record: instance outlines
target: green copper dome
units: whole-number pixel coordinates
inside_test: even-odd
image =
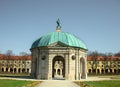
[[[87,48],[83,41],[78,38],[75,36],[69,33],[63,32],[53,32],[48,34],[47,34],[43,36],[38,39],[33,43],[31,48],[34,48],[44,46],[48,46],[54,43],[59,42],[60,42],[68,46],[82,48],[87,50]]]

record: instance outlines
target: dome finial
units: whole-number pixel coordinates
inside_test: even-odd
[[[57,21],[56,20],[57,25],[56,30],[57,32],[61,32],[61,29],[59,17]]]

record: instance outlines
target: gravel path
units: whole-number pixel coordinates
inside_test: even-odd
[[[47,80],[45,81],[44,81],[41,83],[35,86],[36,87],[81,87],[77,85],[71,81],[63,80]]]
[[[38,79],[30,79],[30,78],[27,79],[26,78],[13,78],[12,77],[10,78],[10,77],[0,77],[0,79],[13,79],[14,80],[42,81],[43,82],[35,86],[35,87],[81,87],[75,84],[75,83],[73,83],[73,81],[68,81],[68,80],[38,80]],[[112,80],[111,78],[100,78],[100,77],[88,77],[88,79],[81,79],[80,81],[100,81],[100,80]],[[76,81],[76,80],[75,81]],[[79,81],[79,80],[78,80]]]

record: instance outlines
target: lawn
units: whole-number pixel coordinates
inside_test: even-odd
[[[81,87],[120,87],[120,80],[107,80],[103,81],[92,81],[78,82],[74,82],[77,83],[79,85],[81,85]]]
[[[24,80],[8,80],[8,79],[0,79],[0,87],[25,87],[29,85],[29,87],[34,87],[33,85],[32,86],[30,86],[30,84],[37,83],[35,81],[24,81]],[[36,85],[34,84],[34,85]]]

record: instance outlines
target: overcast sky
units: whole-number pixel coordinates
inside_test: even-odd
[[[8,50],[12,50],[14,54],[18,54],[21,52],[25,52],[30,53],[30,49],[33,42],[41,36],[51,32],[55,32],[57,24],[56,23],[57,19],[59,18],[61,23],[62,29],[62,31],[67,32],[68,32],[75,35],[84,41],[90,51],[94,51],[96,50],[99,52],[104,52],[102,53],[108,52],[112,52],[114,53],[120,51],[120,0],[0,0],[0,53],[4,53]]]

